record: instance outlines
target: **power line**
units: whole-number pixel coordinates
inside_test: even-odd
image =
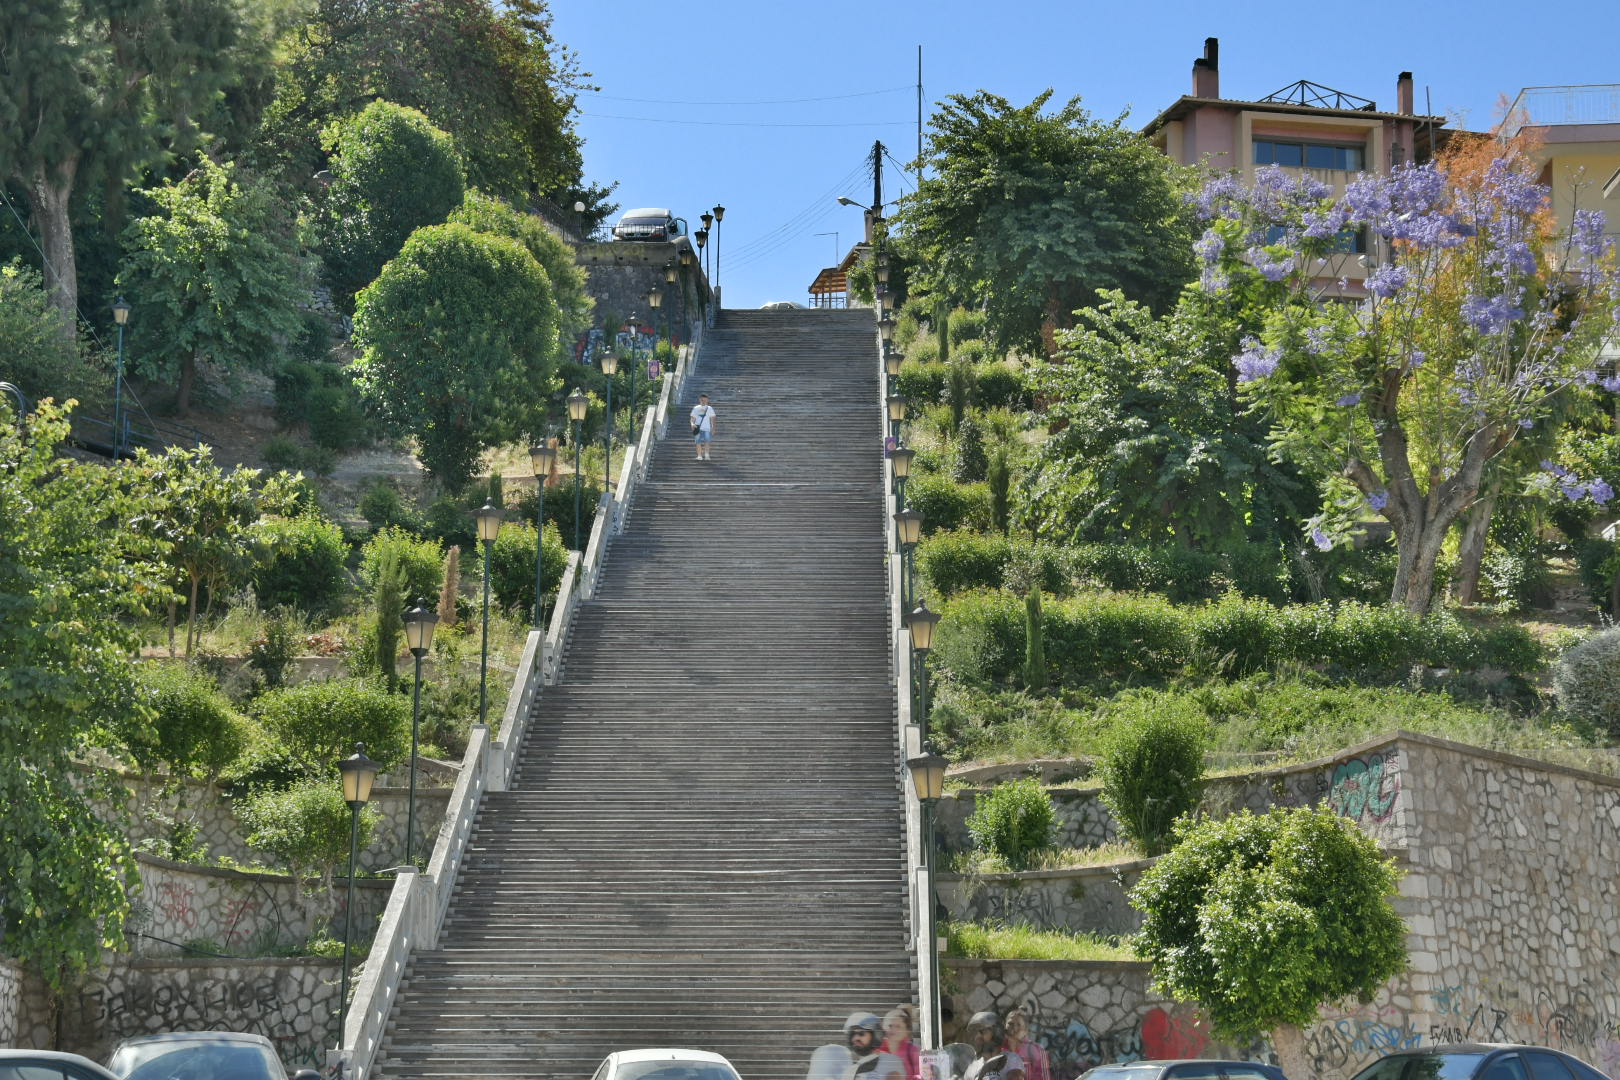
[[[851,99],[912,90],[910,86],[897,87],[829,96],[750,101],[685,101],[660,98],[656,99],[616,96],[591,92],[592,97],[602,100],[690,106],[757,106],[806,103]]]
[[[726,126],[764,128],[865,128],[889,126],[911,126],[910,122],[884,122],[880,121],[845,123],[778,123],[731,121],[711,121],[661,118],[582,112],[578,115],[595,118],[636,121],[654,123],[705,126]]]
[[[38,253],[45,270],[55,273],[50,261],[5,193],[4,186],[0,183],[0,203],[4,203],[16,221],[20,229]],[[94,326],[85,316],[83,310],[75,302],[75,311],[79,320],[99,349],[106,349]]]
[[[858,178],[862,169],[858,166],[852,169],[821,194],[777,227],[743,244],[735,253],[737,258],[750,256],[763,247],[774,246],[777,239],[805,223],[804,219],[820,210],[824,213],[829,208],[836,205],[834,198]]]

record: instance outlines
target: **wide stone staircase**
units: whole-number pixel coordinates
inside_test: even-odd
[[[901,799],[886,616],[879,388],[872,314],[858,311],[728,312],[710,335],[622,535],[611,544],[597,595],[580,610],[564,656],[562,680],[539,697],[511,790],[486,796],[438,948],[414,957],[377,1068],[384,1077],[589,1077],[608,1051],[656,1045],[723,1052],[747,1080],[801,1080],[814,1047],[841,1040],[841,1021],[856,1008],[880,1013],[917,996],[907,934]],[[695,462],[684,417],[703,391],[718,415],[712,462]]]

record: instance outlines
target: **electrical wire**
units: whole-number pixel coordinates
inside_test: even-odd
[[[0,183],[0,203],[4,203],[18,224],[19,228],[39,255],[43,266],[48,270],[52,270],[50,261],[5,193],[4,185]],[[75,301],[75,311],[80,323],[95,342],[98,349],[106,348],[96,331],[94,325],[86,317]]]
[[[661,98],[655,99],[617,96],[588,91],[589,96],[602,100],[689,106],[711,106],[734,107],[808,103],[851,99],[912,90],[913,86],[901,86],[892,88],[818,97],[748,101],[686,101]]]
[[[866,128],[892,126],[911,126],[911,122],[886,122],[880,121],[833,123],[779,123],[732,121],[712,121],[662,118],[582,112],[577,115],[594,118],[622,120],[691,126],[720,126],[762,128]]]
[[[807,217],[825,209],[830,205],[836,206],[834,199],[860,177],[862,169],[858,166],[851,170],[785,221],[773,229],[742,244],[733,251],[737,258],[749,254],[759,247],[772,244],[779,235],[791,231]]]

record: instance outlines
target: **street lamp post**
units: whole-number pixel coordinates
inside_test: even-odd
[[[700,248],[706,247],[707,241],[712,234],[714,217],[712,212],[706,212],[699,216],[702,223]],[[705,253],[705,275],[712,283],[713,279],[709,273],[709,259]]]
[[[545,519],[544,510],[545,490],[557,458],[557,449],[544,443],[530,447],[531,462],[537,485],[537,499],[536,596],[534,607],[534,628],[544,631],[543,570],[544,556],[543,533]]]
[[[884,368],[887,379],[887,393],[893,394],[898,392],[898,381],[904,361],[903,355],[886,342],[884,348]]]
[[[896,531],[896,545],[902,557],[901,600],[902,622],[908,622],[911,615],[911,606],[915,598],[915,587],[913,579],[913,553],[920,540],[920,532],[923,520],[922,514],[914,510],[901,510],[893,515]]]
[[[480,676],[480,724],[487,724],[487,685],[490,573],[492,552],[504,515],[502,509],[487,501],[482,507],[475,512],[478,538],[483,548],[482,637]]]
[[[404,613],[403,620],[407,645],[414,659],[414,678],[409,793],[406,838],[406,864],[414,866],[415,817],[422,667],[423,660],[430,650],[434,629],[438,620],[437,614],[425,606],[425,600],[419,598],[415,606]]]
[[[611,489],[611,449],[613,441],[614,419],[612,404],[613,380],[617,374],[619,359],[616,348],[611,346],[603,352],[601,359],[602,370],[607,380],[606,397],[605,460],[604,469],[604,492]],[[638,334],[637,326],[638,316],[633,312],[628,318],[627,324],[632,335],[632,350]]]
[[[587,239],[584,223],[584,216],[586,209],[586,204],[581,200],[576,200],[573,205],[573,209],[576,215],[576,221],[581,243]]]
[[[906,416],[908,401],[903,395],[889,395],[886,399],[887,414],[891,424],[891,436],[899,443],[901,431],[901,425]]]
[[[891,468],[894,484],[897,510],[905,510],[905,489],[909,474],[909,469],[915,456],[915,451],[909,447],[897,446],[890,454]]]
[[[940,1000],[934,872],[934,811],[938,800],[942,795],[947,762],[924,743],[922,753],[906,760],[922,811],[923,825],[923,851],[926,886],[924,921],[927,929],[926,944],[930,957],[930,994],[929,1019],[934,1049],[940,1044]]]
[[[918,725],[922,734],[926,736],[928,729],[928,672],[926,662],[935,628],[942,617],[927,608],[926,601],[919,601],[918,607],[912,611],[908,624],[912,642],[912,650],[918,667],[919,699]]]
[[[112,308],[118,331],[117,353],[115,377],[115,395],[113,419],[114,434],[113,441],[113,458],[116,462],[122,457],[124,438],[124,428],[122,402],[122,389],[124,381],[124,329],[132,308],[121,295],[114,303]]]
[[[665,339],[669,344],[673,354],[676,342],[673,330],[673,315],[674,305],[666,305],[667,294],[671,287],[677,286],[679,277],[679,269],[677,263],[673,261],[665,266],[665,284],[659,303],[662,308],[665,324]]]
[[[581,531],[582,508],[581,469],[580,457],[581,443],[581,425],[587,414],[589,401],[587,396],[576,387],[567,400],[569,416],[573,424],[573,440],[575,448],[575,499],[574,522],[575,543],[574,550],[582,552]]]
[[[355,882],[358,842],[358,825],[361,811],[369,801],[372,785],[380,765],[365,755],[363,743],[356,742],[353,756],[338,762],[342,783],[343,797],[351,811],[351,837],[344,933],[344,946],[339,1008],[338,1041],[343,1042],[348,1004],[348,986],[350,974],[350,944],[352,933]]]
[[[712,210],[716,224],[715,231],[715,252],[714,256],[715,276],[715,281],[717,288],[720,283],[720,231],[719,225],[723,218],[725,209],[723,205],[717,204]]]
[[[689,283],[690,272],[695,263],[695,255],[688,246],[679,252],[679,265],[681,273],[680,305],[682,330],[681,339],[685,340],[686,334],[690,332],[690,324],[687,291]]]

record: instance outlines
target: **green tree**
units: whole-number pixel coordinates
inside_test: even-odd
[[[246,797],[238,807],[249,844],[275,857],[295,876],[318,875],[327,899],[327,910],[333,910],[335,870],[346,862],[350,852],[352,813],[337,785],[327,777],[303,781],[287,789],[260,791]],[[369,845],[381,817],[381,810],[373,804],[363,809],[359,817],[358,846],[362,849]]]
[[[132,747],[138,764],[148,769],[165,763],[178,772],[199,775],[212,783],[242,751],[246,743],[242,722],[211,678],[185,665],[166,662],[143,664],[138,670],[139,688],[153,716],[152,730],[156,740],[148,745]]]
[[[419,229],[358,299],[354,340],[365,350],[355,365],[360,391],[397,434],[415,434],[424,466],[437,482],[456,490],[466,483],[484,449],[519,437],[539,435],[554,361],[558,316],[546,273],[521,244],[455,223]]]
[[[515,240],[522,244],[546,272],[559,313],[559,347],[571,356],[576,335],[591,328],[595,299],[587,290],[587,271],[575,263],[573,249],[548,228],[538,216],[519,211],[503,200],[471,189],[461,205],[449,215],[448,221],[467,225],[479,231]]]
[[[151,741],[150,712],[138,693],[132,661],[141,643],[135,620],[166,595],[157,545],[146,535],[120,525],[145,512],[117,471],[73,461],[59,453],[69,433],[66,413],[47,404],[28,418],[25,429],[0,410],[0,806],[0,928],[7,953],[22,959],[56,985],[96,961],[102,948],[117,946],[137,877],[124,833],[92,811],[89,794],[109,794],[96,779],[83,791],[75,760],[89,747],[121,747]]]
[[[298,309],[310,296],[311,273],[303,254],[293,215],[267,184],[199,154],[196,168],[181,179],[143,192],[157,205],[157,213],[133,219],[123,236],[127,253],[117,278],[120,287],[140,301],[141,317],[132,321],[132,356],[145,374],[176,379],[176,408],[187,412],[200,363],[208,362],[227,377],[245,370],[274,370],[286,342],[297,337],[304,323]]]
[[[24,193],[43,249],[46,286],[62,318],[62,334],[71,341],[76,332],[78,288],[73,226],[76,195],[100,188],[118,192],[145,167],[188,148],[202,136],[195,121],[200,111],[210,108],[242,59],[236,49],[241,29],[241,5],[235,0],[132,0],[114,5],[86,0],[9,0],[0,19],[6,62],[0,66],[0,176],[14,181]]]
[[[1189,702],[1141,711],[1128,711],[1102,738],[1094,778],[1102,787],[1101,798],[1119,825],[1120,831],[1146,855],[1161,855],[1172,835],[1175,822],[1197,809],[1203,789],[1204,756],[1209,744],[1209,723],[1203,714]]]
[[[266,692],[257,701],[257,714],[266,731],[280,742],[287,754],[310,776],[329,780],[334,763],[351,752],[355,740],[364,742],[368,755],[386,767],[402,762],[408,753],[410,702],[402,695],[390,692],[370,681],[334,679]]]
[[[73,336],[71,323],[65,332],[61,314],[49,301],[39,273],[21,264],[0,265],[0,380],[13,382],[33,399],[51,397],[59,401],[100,399],[106,392],[107,375],[88,362]]]
[[[1298,1076],[1311,1075],[1301,1028],[1315,1020],[1319,1007],[1351,997],[1366,999],[1406,967],[1405,926],[1391,905],[1399,872],[1368,835],[1327,809],[1277,808],[1261,816],[1246,811],[1220,820],[1186,821],[1177,829],[1175,846],[1146,873],[1130,896],[1145,918],[1135,941],[1138,953],[1152,963],[1155,988],[1173,999],[1196,1003],[1210,1016],[1216,1036],[1241,1046],[1269,1029],[1283,1071]]]
[[[1098,289],[1115,288],[1155,308],[1166,308],[1193,273],[1188,216],[1178,192],[1179,169],[1122,121],[1098,122],[1074,99],[1055,112],[1044,113],[1051,90],[1021,108],[984,91],[971,95],[951,95],[933,117],[928,149],[930,172],[915,194],[902,199],[897,219],[901,245],[916,263],[923,286],[958,302],[982,303],[998,345],[1040,350],[1043,324],[1071,325],[1071,311],[1089,302]]]
[[[383,266],[398,253],[416,228],[441,223],[462,202],[466,178],[451,137],[416,110],[385,101],[374,101],[356,116],[332,125],[323,136],[332,152],[332,180],[322,221],[322,243],[327,275],[340,300],[347,301],[377,277]]]
[[[397,660],[400,642],[404,629],[402,616],[405,608],[404,572],[398,547],[387,547],[382,554],[374,591],[374,613],[376,632],[377,664],[390,690],[397,687]]]

